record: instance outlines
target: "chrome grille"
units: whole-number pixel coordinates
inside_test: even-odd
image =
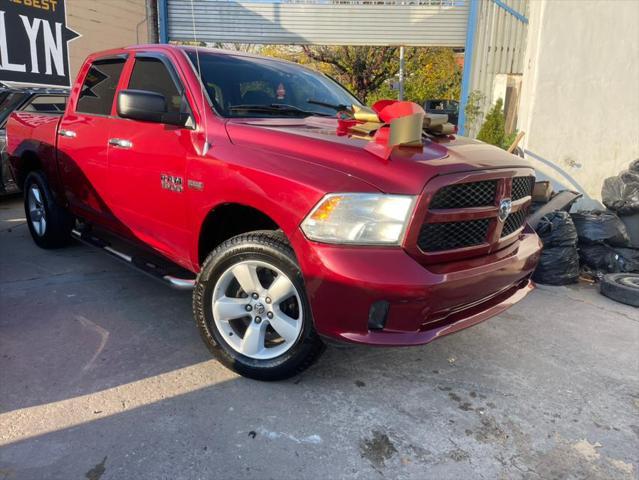
[[[487,234],[491,219],[485,219],[457,222],[433,223],[426,223],[422,225],[418,240],[418,245],[422,251],[429,252],[434,252],[454,249],[479,245],[487,242]]]
[[[505,221],[501,233],[501,238],[511,234],[517,230],[522,226],[524,222],[526,217],[526,213],[527,209],[522,209],[509,215]]]
[[[487,206],[494,204],[497,187],[497,180],[487,180],[483,181],[457,184],[446,186],[437,191],[431,200],[429,208],[434,209],[442,209],[463,208]]]
[[[517,177],[513,178],[512,184],[512,188],[511,199],[516,200],[523,198],[527,196],[532,195],[532,191],[535,183],[535,178],[531,176],[524,177]]]

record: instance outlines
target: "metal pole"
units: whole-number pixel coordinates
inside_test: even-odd
[[[404,70],[405,66],[404,57],[404,46],[400,46],[399,53],[399,91],[398,96],[401,102],[404,98]]]
[[[462,77],[460,105],[459,107],[458,131],[460,135],[466,135],[466,117],[465,110],[470,92],[471,71],[474,55],[475,34],[476,34],[479,9],[479,0],[471,0],[467,26],[466,43],[464,53],[464,65]]]
[[[146,18],[148,22],[147,24],[148,38],[148,43],[158,43],[159,36],[158,33],[157,2],[154,0],[146,0]]]
[[[168,21],[168,15],[167,0],[157,0],[157,4],[159,31],[159,43],[168,43],[169,40],[168,35],[168,27],[167,29]]]

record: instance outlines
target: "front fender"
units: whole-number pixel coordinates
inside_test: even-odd
[[[190,256],[193,266],[199,269],[198,241],[201,228],[208,214],[220,205],[234,203],[256,209],[270,218],[291,238],[307,214],[327,192],[377,192],[370,184],[351,176],[320,165],[305,162],[298,159],[234,145],[219,145],[211,148],[206,156],[190,159],[187,174],[187,185],[192,225],[194,233]],[[189,180],[197,182],[201,189],[188,188]]]

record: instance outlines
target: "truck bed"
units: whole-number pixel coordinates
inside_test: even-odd
[[[7,151],[12,153],[12,167],[15,172],[29,171],[21,167],[22,163],[33,161],[32,156],[23,153],[27,151],[35,152],[40,161],[42,168],[52,183],[58,179],[56,164],[57,130],[63,114],[51,113],[14,112],[10,117],[7,124]],[[15,181],[22,186],[24,178],[18,177]]]

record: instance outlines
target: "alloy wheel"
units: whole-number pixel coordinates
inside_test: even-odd
[[[41,237],[45,234],[47,225],[46,212],[43,201],[43,195],[38,185],[36,184],[32,184],[29,189],[28,196],[28,205],[30,221],[36,234]]]
[[[255,260],[246,260],[235,264],[222,273],[214,289],[212,300],[213,317],[217,328],[231,348],[243,355],[256,360],[268,360],[284,354],[295,344],[301,333],[303,325],[303,310],[299,292],[289,277],[278,268],[266,262]]]

